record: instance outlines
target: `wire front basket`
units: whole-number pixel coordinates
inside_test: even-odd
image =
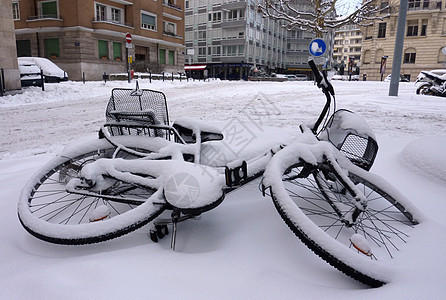
[[[166,98],[163,92],[146,89],[138,89],[138,83],[136,89],[114,88],[112,91],[111,96],[106,109],[106,126],[112,135],[146,135],[166,138],[170,140],[169,127],[169,122]]]

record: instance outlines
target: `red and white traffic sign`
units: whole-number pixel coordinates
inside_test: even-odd
[[[132,35],[129,33],[127,33],[125,37],[127,43],[130,44],[132,43]]]

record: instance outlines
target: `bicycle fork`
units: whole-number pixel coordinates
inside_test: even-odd
[[[350,227],[354,226],[359,216],[367,208],[367,201],[364,195],[358,189],[355,184],[342,169],[336,161],[324,157],[324,163],[318,165],[317,169],[321,171],[314,171],[319,174],[314,174],[318,187],[326,200],[341,219],[345,226]],[[337,195],[349,195],[352,197],[352,202],[354,206],[353,210],[349,210],[345,214],[345,204],[338,200]]]

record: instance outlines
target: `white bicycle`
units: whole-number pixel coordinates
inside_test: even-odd
[[[391,280],[387,270],[388,262],[407,241],[415,225],[422,221],[423,216],[408,200],[382,178],[368,172],[374,162],[378,148],[373,132],[362,118],[347,110],[339,110],[330,115],[330,109],[334,102],[334,90],[324,74],[320,74],[311,60],[310,63],[318,85],[326,96],[326,103],[317,121],[309,126],[300,126],[302,134],[292,143],[259,149],[256,156],[239,158],[219,165],[204,158],[203,152],[225,141],[221,130],[205,123],[183,118],[170,125],[164,93],[145,89],[114,89],[106,110],[107,123],[102,126],[98,139],[70,145],[59,155],[48,163],[31,178],[23,189],[18,205],[18,216],[24,228],[35,237],[52,243],[74,245],[102,242],[124,235],[149,223],[153,225],[149,235],[154,242],[170,233],[167,225],[172,224],[172,248],[175,248],[176,229],[179,222],[195,217],[218,206],[224,199],[225,194],[248,182],[263,175],[261,183],[263,193],[270,195],[277,210],[290,229],[314,252],[334,267],[357,280],[371,286],[379,286]],[[168,219],[158,218],[165,211],[171,211]]]

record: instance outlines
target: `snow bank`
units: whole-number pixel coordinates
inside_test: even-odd
[[[420,173],[431,176],[446,182],[446,136],[429,136],[414,140],[405,147],[401,153],[401,158],[405,165],[414,170]]]

